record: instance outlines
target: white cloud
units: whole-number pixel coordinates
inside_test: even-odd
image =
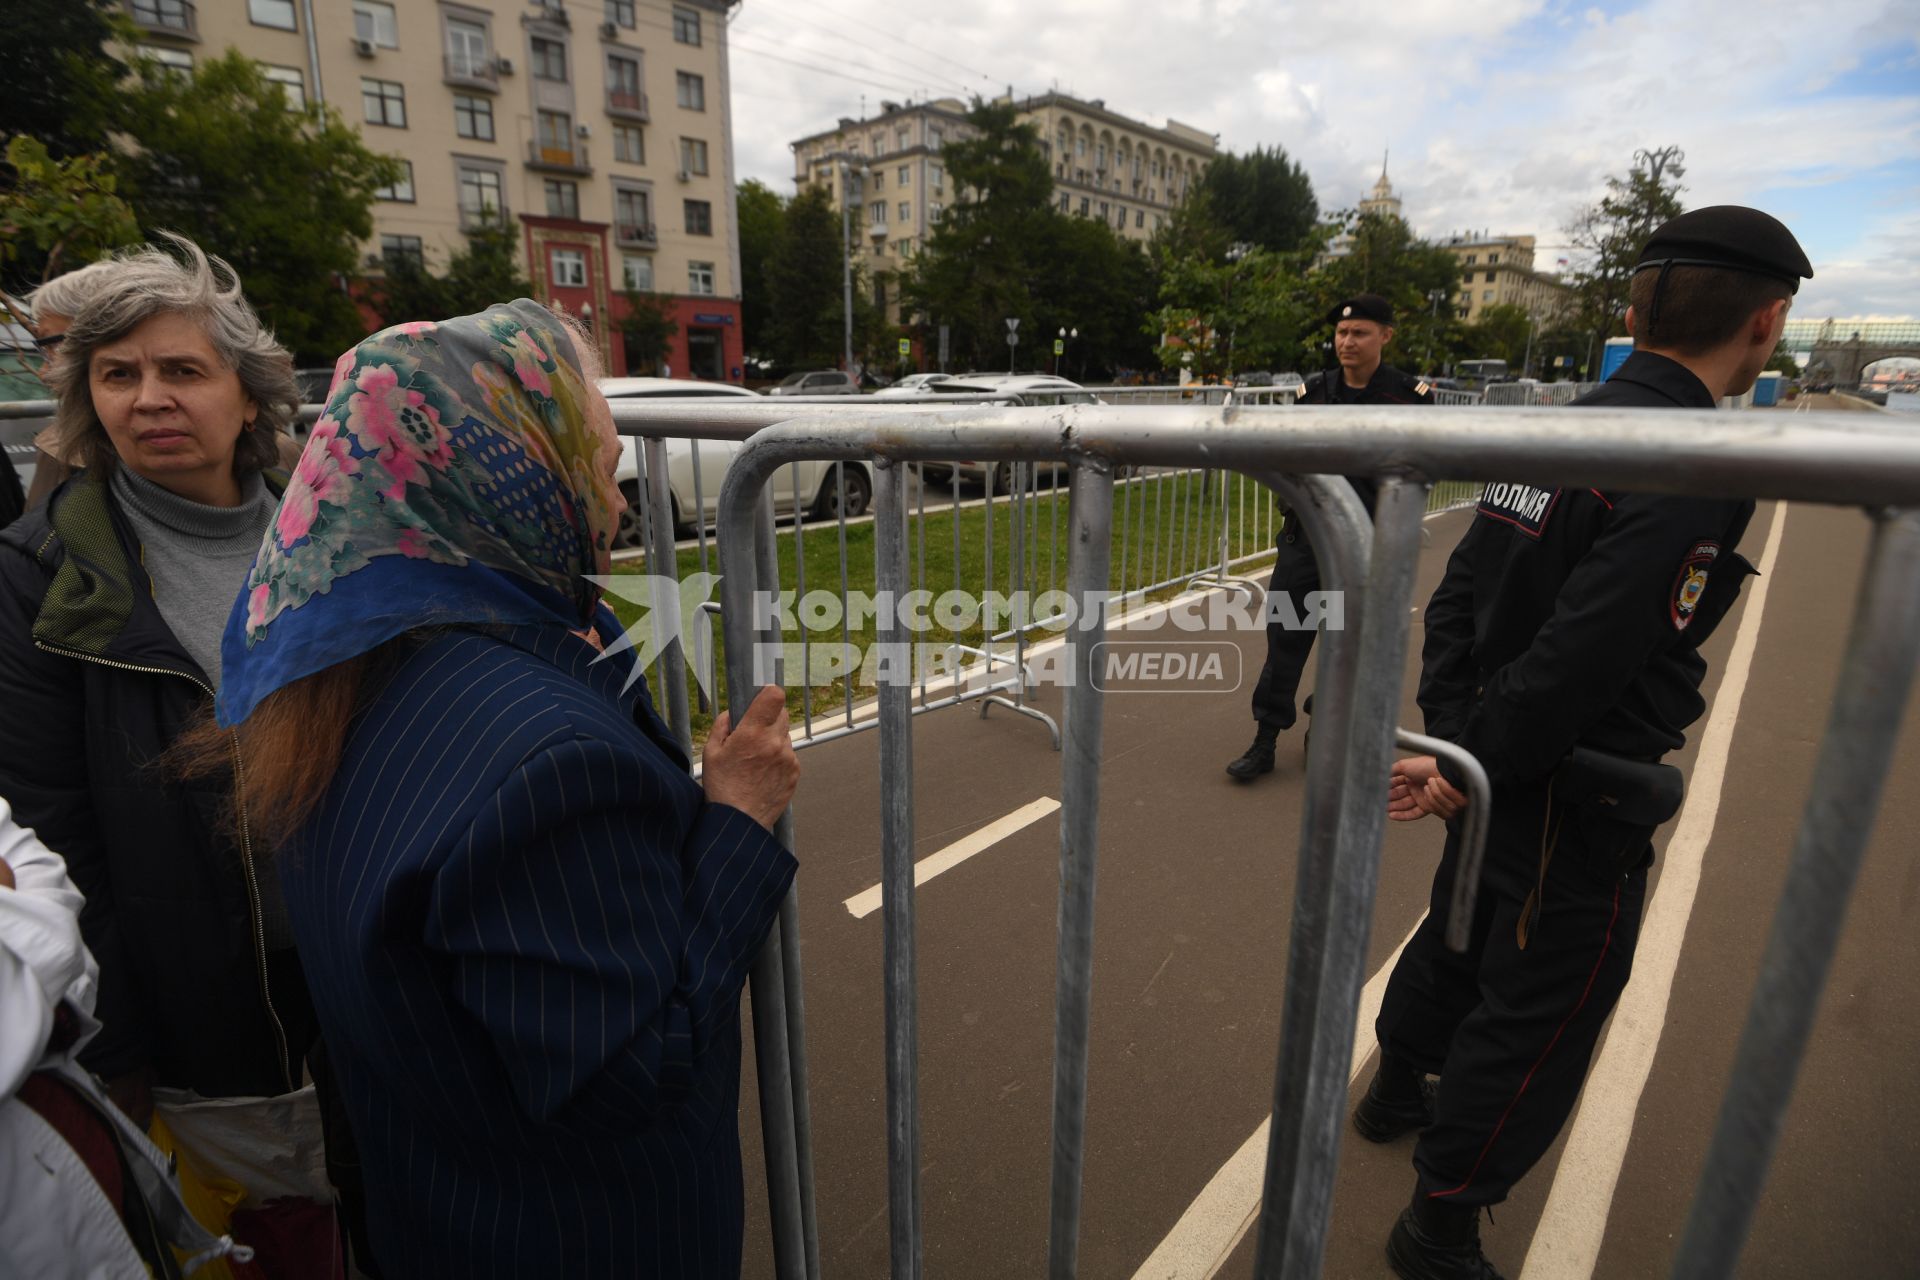
[[[1212,0],[1173,6],[1136,0],[996,0],[915,12],[874,0],[750,0],[734,21],[735,133],[740,173],[791,191],[790,141],[888,99],[1059,88],[1154,122],[1172,117],[1219,134],[1226,148],[1279,144],[1308,167],[1324,208],[1350,207],[1373,182],[1385,147],[1410,220],[1427,236],[1472,228],[1534,234],[1544,246],[1559,242],[1569,213],[1600,195],[1607,175],[1624,172],[1637,148],[1676,144],[1686,151],[1686,203],[1769,202],[1802,234],[1823,288],[1804,297],[1801,314],[1819,298],[1836,310],[1920,311],[1920,237],[1892,211],[1874,212],[1871,193],[1888,187],[1886,166],[1920,157],[1920,85],[1868,95],[1853,88],[1860,71],[1920,51],[1920,0],[1836,0],[1812,16],[1798,0],[1652,0],[1613,10],[1566,0],[1344,0],[1338,5]],[[770,61],[767,51],[872,84]]]

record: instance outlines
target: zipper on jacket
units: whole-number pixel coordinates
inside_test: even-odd
[[[240,852],[247,885],[258,975],[261,992],[279,1048],[279,1064],[288,1093],[294,1091],[286,1033],[272,1001],[266,958],[263,917],[246,812],[239,735],[234,730],[229,734],[235,774],[236,815],[240,838]],[[170,676],[190,681],[205,692],[210,699],[216,696],[211,686],[199,678],[177,670],[131,664],[55,645],[36,639],[35,647],[45,652],[129,672]]]

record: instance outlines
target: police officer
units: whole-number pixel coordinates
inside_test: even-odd
[[[1304,528],[1289,511],[1284,518],[1269,590],[1268,653],[1252,695],[1252,709],[1257,728],[1253,744],[1226,768],[1236,780],[1247,781],[1273,771],[1277,738],[1296,721],[1295,695],[1317,631],[1283,626],[1281,620],[1309,617],[1304,597],[1320,588],[1319,571]],[[1432,404],[1430,385],[1383,362],[1382,353],[1394,334],[1392,304],[1377,294],[1361,294],[1336,304],[1325,318],[1333,327],[1333,351],[1338,367],[1310,376],[1298,402],[1311,405]],[[1367,510],[1372,513],[1377,485],[1368,477],[1349,477]],[[1276,596],[1284,597],[1292,612],[1277,608]]]
[[[1732,606],[1752,566],[1736,552],[1755,507],[1751,501],[1643,495],[1587,488],[1489,485],[1427,609],[1419,699],[1429,733],[1468,748],[1488,770],[1495,801],[1468,953],[1452,954],[1442,940],[1457,862],[1464,780],[1431,756],[1403,760],[1394,766],[1388,813],[1402,821],[1435,814],[1449,823],[1428,914],[1393,970],[1376,1025],[1382,1061],[1352,1120],[1364,1137],[1384,1142],[1418,1129],[1413,1201],[1393,1227],[1386,1250],[1395,1273],[1410,1280],[1498,1279],[1479,1246],[1477,1211],[1500,1201],[1552,1144],[1577,1100],[1597,1038],[1627,979],[1641,919],[1654,832],[1681,804],[1679,770],[1660,762],[1704,710],[1702,644]],[[1792,295],[1813,270],[1789,229],[1759,210],[1722,205],[1679,215],[1651,235],[1634,270],[1627,322],[1636,350],[1611,379],[1575,405],[1713,409],[1722,397],[1746,392],[1779,342]]]

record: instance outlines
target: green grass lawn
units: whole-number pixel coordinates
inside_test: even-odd
[[[1114,539],[1108,589],[1158,599],[1178,594],[1190,575],[1218,563],[1222,521],[1231,558],[1255,557],[1234,570],[1244,572],[1270,559],[1276,522],[1271,494],[1243,477],[1222,472],[1154,473],[1117,483],[1114,501]],[[908,514],[909,589],[979,597],[990,589],[1011,596],[1020,588],[1037,595],[1066,588],[1068,551],[1067,492],[1043,487],[1021,501],[1024,573],[1017,573],[1013,556],[1014,502],[1008,497],[955,510],[949,492],[932,491]],[[873,619],[832,621],[823,626],[796,606],[793,626],[781,628],[789,650],[787,695],[790,712],[797,721],[810,710],[819,729],[843,722],[844,708],[873,695],[875,689],[856,672],[834,676],[819,667],[847,644],[864,654],[877,638]],[[841,595],[842,531],[834,524],[818,524],[799,532],[784,526],[777,535],[781,589]],[[871,594],[876,590],[875,524],[863,521],[845,528],[845,588]],[[940,626],[908,638],[915,644],[984,646],[987,619],[977,618],[970,625]],[[703,741],[714,709],[702,709],[689,676],[695,742]],[[724,640],[715,622],[716,695],[721,706],[725,698]],[[677,550],[677,579],[702,568],[698,547]],[[1471,492],[1472,486],[1437,486],[1433,506],[1447,505]],[[642,607],[610,595],[609,604],[629,626],[641,615]],[[616,573],[649,573],[642,558],[616,565]],[[709,538],[707,570],[720,573],[717,544]],[[802,652],[815,669],[815,680],[802,681]],[[1009,618],[994,618],[996,635],[1010,629]],[[1001,641],[994,651],[1011,655],[1012,641]],[[1222,481],[1228,486],[1223,512],[1220,494]],[[1042,639],[1054,632],[1040,629],[1029,635]],[[658,690],[658,666],[648,676]],[[990,583],[988,523],[992,526]]]

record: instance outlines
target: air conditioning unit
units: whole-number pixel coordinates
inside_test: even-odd
[[[619,31],[618,25],[613,22],[606,22],[600,25],[600,34],[603,39],[612,40],[617,38]]]
[[[582,123],[577,126],[576,131],[578,137],[584,139],[592,137],[590,127],[587,123]]]
[[[375,44],[371,39],[355,38],[353,42],[356,53],[363,58],[372,58],[375,54]]]
[[[496,72],[501,75],[510,75],[514,73],[514,63],[509,57],[501,56],[496,58],[494,64]]]

